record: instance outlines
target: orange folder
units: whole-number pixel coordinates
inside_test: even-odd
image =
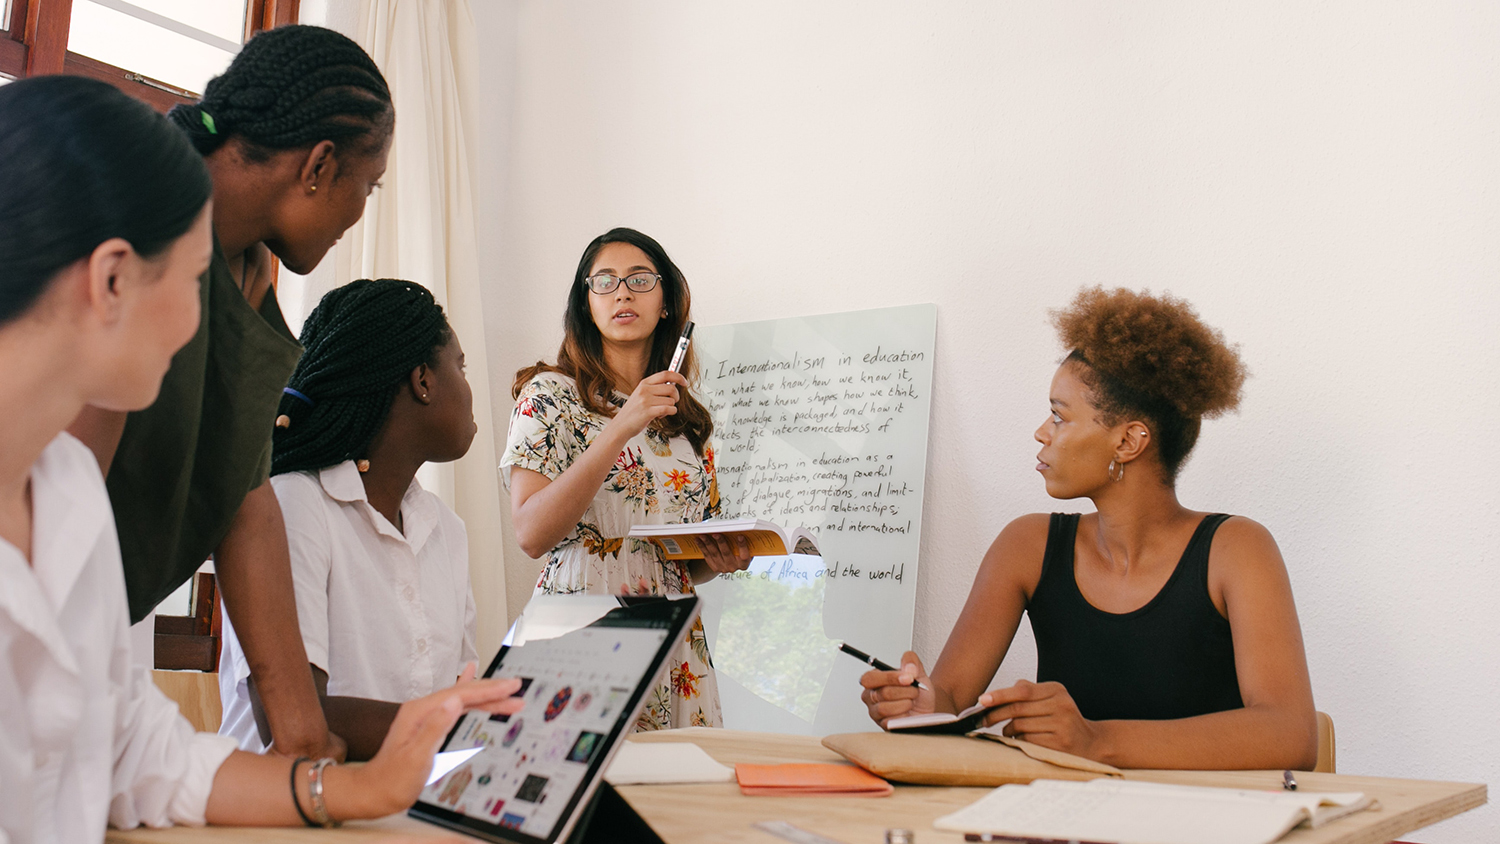
[[[890,783],[858,767],[842,764],[799,763],[771,765],[735,764],[735,772],[742,794],[754,796],[835,795],[881,797],[891,795],[894,790]]]

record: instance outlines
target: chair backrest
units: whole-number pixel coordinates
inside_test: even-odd
[[[1314,768],[1314,772],[1336,773],[1336,755],[1334,726],[1331,717],[1326,713],[1319,711],[1315,713],[1317,725],[1318,746],[1316,764]]]
[[[198,732],[217,732],[223,719],[217,673],[191,670],[152,670],[152,679],[167,696],[178,704],[180,710]]]
[[[191,614],[186,616],[157,615],[155,619],[154,664],[155,669],[217,671],[221,639],[222,617],[214,573],[200,572],[194,575],[191,599]]]

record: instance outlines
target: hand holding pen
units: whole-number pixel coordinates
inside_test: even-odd
[[[936,696],[919,658],[909,650],[902,657],[902,667],[898,669],[845,645],[840,649],[876,668],[859,677],[862,688],[861,699],[866,705],[871,718],[884,728],[890,718],[934,712],[936,708]]]

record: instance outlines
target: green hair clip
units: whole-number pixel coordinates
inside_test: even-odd
[[[210,134],[217,134],[215,122],[211,115],[205,111],[200,111],[201,122]]]

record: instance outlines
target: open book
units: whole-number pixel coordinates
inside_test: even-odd
[[[740,534],[745,536],[751,553],[755,556],[785,556],[790,554],[821,555],[815,538],[806,527],[798,527],[789,531],[771,522],[757,519],[718,519],[684,524],[650,525],[634,525],[627,535],[631,537],[647,539],[658,545],[668,560],[701,559],[705,556],[700,545],[700,537],[711,534]]]
[[[935,829],[1021,838],[1117,842],[1121,844],[1270,844],[1301,823],[1315,827],[1371,806],[1372,800],[1362,793],[1322,793],[1295,791],[1258,791],[1163,784],[1105,778],[1081,782],[1038,779],[1027,785],[1004,785],[962,810],[934,820]]]
[[[937,734],[965,734],[978,730],[985,715],[992,707],[976,704],[956,714],[936,712],[905,716],[889,719],[886,725],[887,731],[894,732]]]

